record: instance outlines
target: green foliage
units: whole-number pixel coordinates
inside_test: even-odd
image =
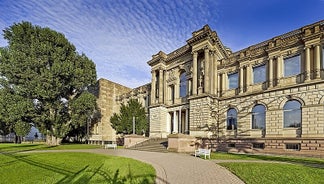
[[[30,130],[31,126],[30,123],[32,123],[31,119],[33,112],[34,114],[34,109],[33,102],[29,99],[24,98],[18,95],[13,93],[13,90],[8,90],[8,88],[4,88],[0,89],[0,115],[1,129],[4,135],[9,133],[13,131],[19,136],[23,136],[27,134]]]
[[[78,54],[74,46],[66,39],[64,35],[48,28],[43,28],[35,26],[28,22],[21,22],[13,25],[5,29],[3,35],[9,44],[6,48],[1,48],[1,60],[0,64],[1,84],[4,88],[11,88],[15,94],[32,101],[35,107],[35,111],[32,120],[43,133],[52,136],[61,138],[68,134],[75,126],[76,122],[75,113],[81,112],[75,106],[72,111],[70,105],[78,98],[83,98],[82,93],[91,85],[95,83],[96,79],[96,75],[95,64],[83,54]],[[95,103],[92,99],[91,103],[83,103],[93,108]],[[80,121],[84,121],[84,118],[79,118]],[[84,124],[84,122],[77,122],[80,124]]]
[[[110,120],[111,123],[113,128],[118,132],[116,133],[124,133],[129,134],[133,133],[133,117],[135,117],[135,128],[136,134],[141,135],[145,132],[148,132],[148,123],[147,118],[145,114],[145,109],[137,100],[133,99],[130,99],[127,104],[122,104],[119,114],[114,113]]]
[[[155,177],[155,171],[153,167],[142,162],[127,158],[88,153],[74,152],[63,152],[59,153],[44,153],[22,154],[0,154],[0,173],[1,171],[0,179],[1,183],[112,183],[114,184],[121,183],[137,184],[154,183]]]

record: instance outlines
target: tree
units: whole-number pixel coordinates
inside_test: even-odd
[[[14,86],[15,94],[33,101],[35,112],[32,120],[40,131],[47,136],[47,143],[51,145],[58,145],[65,135],[74,128],[73,115],[77,110],[72,110],[71,106],[77,98],[80,98],[90,85],[94,84],[96,80],[96,75],[95,64],[83,54],[78,54],[74,46],[62,34],[48,28],[43,28],[35,26],[28,22],[15,23],[15,24],[4,30],[3,36],[8,42],[8,46],[2,50],[1,54],[0,71],[1,75],[8,86]],[[92,100],[91,103],[96,103]]]
[[[124,133],[129,134],[133,133],[133,116],[135,119],[135,131],[137,135],[141,135],[146,132],[148,132],[148,123],[147,118],[145,114],[145,108],[135,99],[130,99],[127,104],[122,104],[120,110],[119,114],[114,113],[110,120],[112,126],[116,131],[118,133]]]
[[[73,131],[69,132],[69,136],[84,137],[88,133],[90,132],[87,132],[89,127],[91,126],[90,123],[97,117],[94,117],[94,110],[97,109],[96,102],[96,97],[90,93],[88,92],[83,92],[79,97],[72,100],[70,104],[71,108],[71,126],[73,126]]]
[[[31,127],[32,119],[32,115],[34,112],[33,102],[29,99],[26,99],[18,95],[14,94],[14,90],[13,90],[8,87],[3,87],[0,91],[0,115],[1,129],[4,134],[9,134],[10,132],[14,132],[16,136],[15,143],[20,143],[22,136],[25,136],[30,131]]]

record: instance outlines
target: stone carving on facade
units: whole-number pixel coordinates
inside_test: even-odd
[[[168,82],[168,83],[176,80],[177,79],[176,74],[176,70],[174,69],[170,69],[172,70],[167,71],[167,77],[168,77],[166,81]]]
[[[199,86],[198,87],[202,88],[203,87],[203,83],[205,74],[204,62],[205,63],[203,59],[201,62],[200,72],[199,79]]]

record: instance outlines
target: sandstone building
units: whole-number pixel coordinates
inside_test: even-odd
[[[150,137],[164,138],[171,134],[187,134],[194,137],[201,137],[208,146],[215,149],[241,151],[249,152],[254,150],[274,153],[294,151],[303,154],[324,154],[324,21],[320,21],[262,42],[239,51],[233,52],[223,44],[215,31],[211,30],[208,25],[192,33],[192,37],[186,41],[186,45],[168,54],[161,51],[153,56],[148,63],[151,67],[152,79],[150,86],[150,91],[146,91],[148,110],[150,129]]]

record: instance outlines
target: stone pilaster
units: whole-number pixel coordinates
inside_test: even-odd
[[[162,69],[160,69],[159,72],[159,95],[158,93],[159,97],[159,103],[163,103],[163,80],[164,82],[163,78],[164,80],[163,73],[164,73]]]
[[[316,69],[315,74],[316,72],[315,78],[318,79],[320,78],[321,68],[320,64],[321,60],[321,56],[320,58],[321,53],[319,52],[321,52],[321,48],[320,45],[316,45],[315,48],[315,56],[314,60],[315,58]]]
[[[243,89],[244,85],[244,68],[245,67],[241,66],[239,72],[239,92],[242,93],[245,91]]]
[[[152,73],[152,77],[151,92],[151,104],[155,104],[156,100],[155,102],[156,98],[156,73],[154,69],[151,73]]]
[[[310,56],[310,47],[306,46],[308,47],[305,47],[305,80],[308,81],[310,80],[310,61],[311,63]]]
[[[282,78],[283,74],[282,65],[283,67],[283,58],[284,57],[281,56],[277,57],[277,77],[276,75],[277,79],[277,85],[280,84],[280,79]]]
[[[268,79],[269,83],[268,85],[270,88],[273,87],[273,59],[274,58],[270,57],[267,64],[268,68],[267,72],[268,70]]]
[[[192,52],[193,56],[193,72],[192,70],[193,78],[193,92],[192,90],[193,95],[197,95],[197,78],[198,80],[197,71],[198,63],[197,59],[198,55],[197,51],[194,51]]]
[[[204,79],[204,91],[205,93],[209,93],[210,92],[209,89],[210,91],[209,76],[209,62],[210,64],[209,57],[209,49],[210,48],[206,47],[204,49],[205,65],[204,63],[205,68]]]

